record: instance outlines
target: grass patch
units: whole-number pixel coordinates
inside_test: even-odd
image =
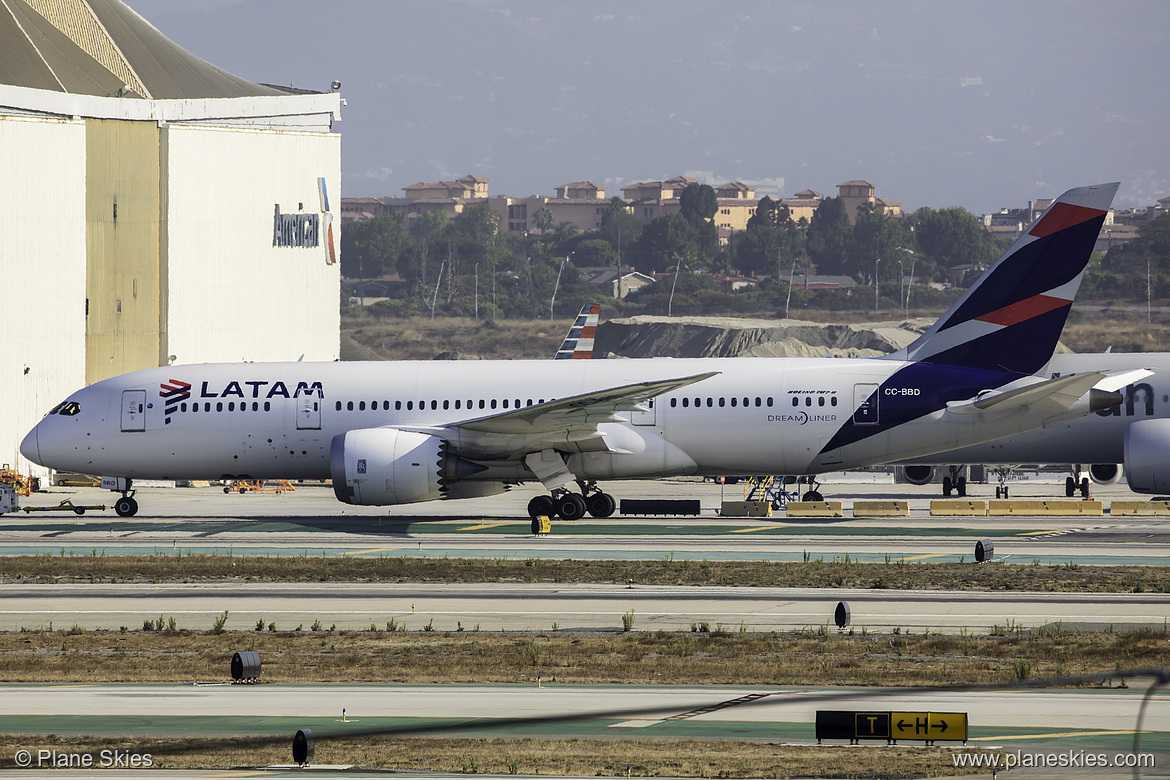
[[[952,755],[959,752],[982,752],[976,748],[940,747],[930,748],[876,745],[861,749],[838,746],[797,746],[747,741],[624,739],[462,739],[435,737],[374,737],[361,739],[317,739],[313,765],[348,764],[364,767],[466,774],[500,774],[625,777],[659,777],[745,778],[806,776],[833,777],[918,777],[972,773],[955,769]],[[284,737],[250,737],[159,739],[37,738],[37,748],[98,755],[102,749],[151,754],[153,768],[215,768],[260,766],[291,763],[291,735]],[[28,746],[28,738],[0,737],[0,768],[12,768],[14,751]]]
[[[1108,566],[1017,564],[986,565],[916,562],[861,563],[812,559],[804,562],[659,560],[655,561],[427,558],[409,557],[376,558],[293,556],[281,557],[186,555],[70,556],[7,556],[0,583],[79,583],[227,581],[290,582],[348,581],[353,582],[404,582],[507,583],[518,582],[668,585],[732,585],[752,587],[873,588],[972,591],[1125,592],[1170,593],[1170,566]]]
[[[1170,644],[1164,631],[1102,632],[1072,631],[1051,627],[1041,631],[1003,630],[984,636],[961,635],[845,634],[819,629],[788,633],[692,632],[556,633],[346,631],[340,632],[148,632],[90,631],[65,636],[60,630],[0,633],[0,682],[207,682],[228,680],[232,653],[246,648],[261,653],[263,682],[303,683],[316,681],[473,684],[534,683],[539,676],[547,684],[809,685],[920,686],[983,683],[1113,672],[1123,668],[1170,667]]]

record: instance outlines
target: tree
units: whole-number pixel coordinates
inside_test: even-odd
[[[947,207],[936,211],[924,206],[914,213],[912,221],[915,227],[915,242],[920,253],[927,259],[945,268],[961,265],[988,265],[1000,255],[1000,248],[974,215],[960,207]]]
[[[846,257],[847,244],[852,230],[842,198],[825,198],[815,211],[806,232],[806,252],[820,273],[843,274],[851,272]]]
[[[632,258],[630,250],[640,236],[644,223],[628,211],[626,203],[619,196],[614,196],[603,211],[599,235],[609,242],[615,253],[617,262],[629,264]]]
[[[542,235],[552,228],[555,222],[555,218],[551,210],[545,205],[543,205],[535,211],[532,217],[532,223],[534,228],[539,231]]]
[[[635,264],[641,271],[649,273],[655,270],[673,271],[681,258],[682,268],[689,268],[695,264],[699,257],[699,248],[696,237],[696,229],[680,214],[668,214],[657,218],[646,224],[634,248]]]
[[[859,281],[872,284],[876,273],[878,279],[898,279],[899,261],[908,259],[908,252],[901,251],[909,248],[910,233],[901,220],[869,209],[860,212],[849,236],[847,247],[847,271]],[[908,267],[902,266],[908,272]]]
[[[703,223],[711,223],[718,209],[718,200],[714,189],[710,185],[695,183],[691,183],[682,192],[679,199],[680,214],[693,226],[697,228]]]
[[[399,258],[411,245],[411,240],[402,219],[396,215],[384,215],[369,219],[348,222],[342,232],[342,250],[341,269],[342,275],[348,278],[375,278],[384,276],[396,269]]]

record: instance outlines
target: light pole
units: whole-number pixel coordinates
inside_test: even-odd
[[[916,261],[916,251],[902,247],[899,247],[898,249],[909,254],[912,258],[912,262],[909,282],[906,285],[903,298],[904,317],[908,318],[908,304],[914,278],[914,274]]]
[[[878,272],[878,266],[881,258],[875,257],[874,283],[875,297],[875,312],[879,311],[879,295]]]

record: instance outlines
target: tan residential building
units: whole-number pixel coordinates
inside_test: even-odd
[[[852,180],[837,185],[839,192],[838,196],[843,201],[845,209],[851,224],[855,223],[859,209],[864,204],[873,204],[875,199],[875,185],[863,180]]]
[[[792,198],[781,198],[779,202],[782,206],[788,208],[791,220],[798,223],[801,219],[811,221],[813,215],[823,200],[823,195],[813,190],[807,189],[796,193]]]
[[[473,175],[468,175],[453,181],[425,182],[418,182],[403,188],[407,198],[414,200],[428,200],[447,199],[466,200],[488,197],[488,189],[489,179]]]
[[[626,187],[622,187],[623,197],[630,205],[630,212],[646,222],[667,214],[679,212],[679,197],[684,189],[692,183],[698,183],[697,179],[685,176],[677,176],[663,181],[639,182]]]
[[[742,182],[737,181],[720,185],[715,188],[718,206],[715,218],[715,225],[722,230],[735,231],[746,229],[747,223],[755,213],[758,200],[755,196],[755,190]],[[721,244],[725,241],[721,237]]]

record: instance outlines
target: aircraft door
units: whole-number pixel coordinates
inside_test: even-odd
[[[878,384],[854,384],[854,407],[853,422],[857,425],[875,425],[879,422],[878,393]]]
[[[122,395],[121,428],[122,432],[132,432],[145,431],[145,414],[146,390],[124,390]]]
[[[307,395],[298,397],[297,430],[317,430],[321,428],[321,409],[322,399]]]
[[[656,399],[653,398],[639,405],[641,408],[630,412],[630,420],[633,424],[643,426],[652,426],[656,425]]]

